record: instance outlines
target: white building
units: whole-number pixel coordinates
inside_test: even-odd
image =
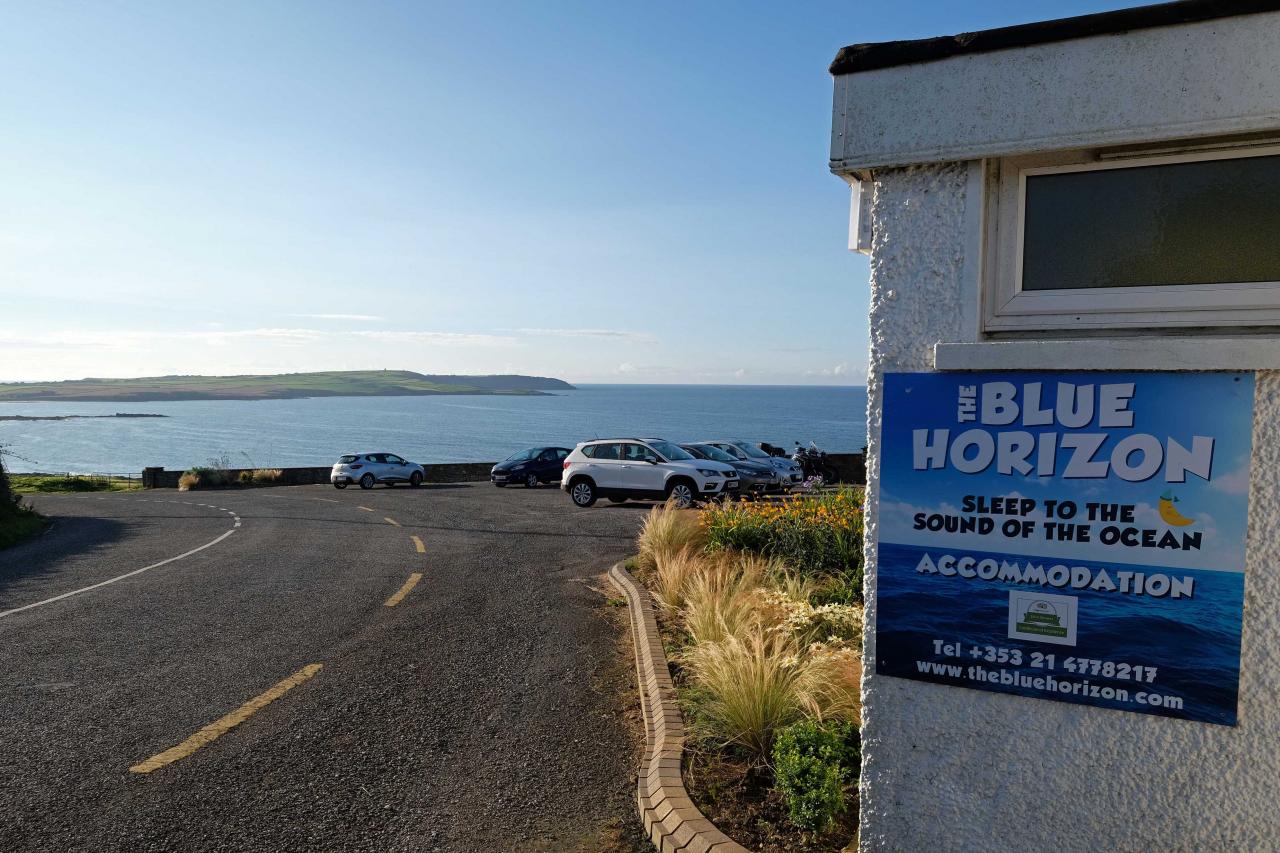
[[[867,850],[1280,850],[1280,2],[1200,2],[1194,0],[943,38],[852,46],[842,50],[831,67],[835,82],[831,169],[854,186],[852,240],[871,256],[867,576],[867,633],[860,845]],[[977,370],[1256,371],[1237,725],[1215,726],[876,675],[877,551],[885,373]]]

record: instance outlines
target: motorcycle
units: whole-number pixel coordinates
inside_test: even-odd
[[[807,482],[819,477],[823,483],[835,482],[837,478],[836,472],[827,459],[827,453],[817,447],[815,443],[811,441],[809,447],[804,447],[797,441],[791,456],[792,460],[802,468]]]

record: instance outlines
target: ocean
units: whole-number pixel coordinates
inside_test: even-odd
[[[180,470],[225,455],[233,467],[284,467],[329,465],[343,452],[388,451],[422,463],[493,461],[535,444],[573,446],[577,441],[606,436],[659,436],[681,441],[723,437],[765,441],[790,448],[796,440],[834,452],[858,452],[865,444],[866,390],[858,387],[631,385],[590,385],[548,396],[509,397],[499,396],[342,397],[282,400],[109,403],[0,402],[0,415],[110,415],[118,412],[163,414],[165,418],[110,418],[55,421],[0,421],[0,444],[8,447],[7,463],[14,472],[136,473],[148,465]]]

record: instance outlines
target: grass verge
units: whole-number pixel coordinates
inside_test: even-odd
[[[0,510],[0,550],[15,545],[24,540],[37,535],[47,527],[47,520],[28,508],[22,507],[12,511]]]
[[[19,496],[13,492],[9,477],[4,466],[3,453],[0,451],[0,549],[9,547],[42,531],[46,525],[46,520],[28,507],[24,506]]]
[[[141,479],[110,476],[37,474],[10,474],[9,479],[12,491],[16,493],[68,493],[141,490]]]

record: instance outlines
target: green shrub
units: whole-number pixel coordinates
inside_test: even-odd
[[[2,454],[0,454],[0,514],[11,507],[16,507],[19,499],[16,494],[12,491],[10,484],[9,477],[5,468]]]
[[[231,472],[225,469],[200,466],[194,466],[181,475],[179,482],[179,490],[184,491],[200,489],[219,488],[232,484],[235,480]]]
[[[820,723],[814,720],[803,720],[779,732],[772,752],[777,789],[785,796],[791,821],[803,829],[821,831],[829,827],[846,807],[845,786],[856,781],[859,769],[860,751],[858,730],[852,724],[832,722]]]
[[[844,489],[835,492],[789,499],[779,504],[755,503],[735,503],[709,509],[703,512],[703,524],[710,550],[742,550],[781,560],[805,576],[823,580],[823,590],[816,595],[819,603],[861,604],[863,523],[860,491]]]
[[[12,491],[2,457],[0,455],[0,548],[5,548],[39,532],[45,525],[45,520],[31,509],[22,505],[20,496]]]

